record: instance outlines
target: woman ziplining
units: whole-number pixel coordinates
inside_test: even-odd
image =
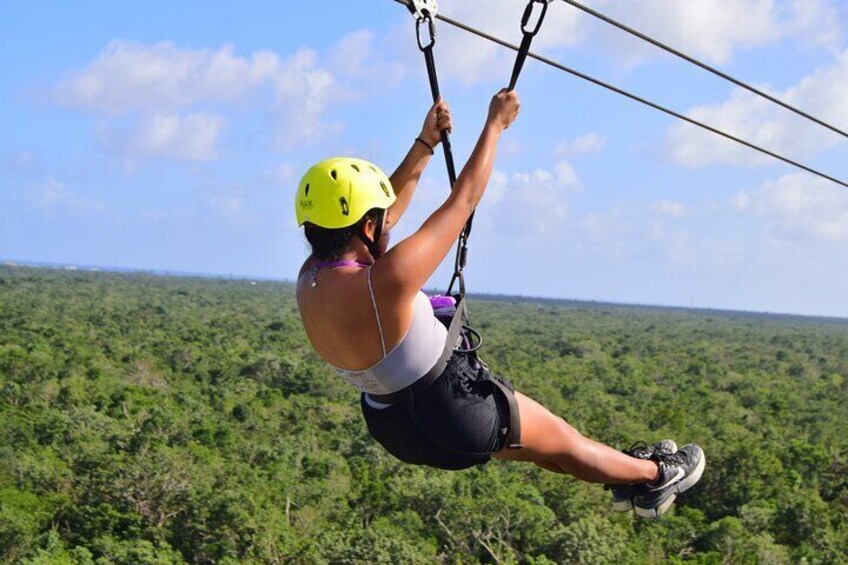
[[[449,106],[441,100],[433,55],[435,2],[422,0],[407,5],[415,15],[419,46],[425,57],[434,104],[426,115],[421,133],[391,178],[367,161],[351,158],[332,158],[314,165],[301,179],[295,201],[297,220],[313,250],[299,272],[296,292],[299,310],[308,338],[319,355],[345,380],[361,391],[361,407],[370,434],[394,456],[405,462],[455,470],[497,459],[532,462],[549,471],[570,474],[581,480],[606,484],[613,494],[613,508],[621,512],[634,508],[640,516],[662,516],[679,494],[697,483],[706,464],[702,448],[692,443],[679,449],[672,439],[650,445],[640,442],[623,452],[591,440],[537,402],[515,390],[509,382],[493,374],[477,354],[482,338],[467,323],[463,273],[473,214],[486,189],[502,133],[516,120],[520,104],[513,89],[547,9],[548,0],[530,0],[522,18],[523,39],[508,87],[492,97],[487,118],[476,145],[460,176],[456,176],[449,139],[452,124]],[[410,204],[420,177],[439,143],[443,142],[451,193],[415,233],[388,250],[388,236]],[[459,295],[428,298],[421,290],[440,264],[459,239],[454,273],[448,292],[459,281]],[[542,9],[535,24],[529,24],[537,3]],[[422,23],[429,30],[429,42],[422,41]]]
[[[520,103],[514,91],[502,90],[492,98],[487,119],[476,145],[447,199],[412,235],[388,249],[388,236],[405,212],[443,131],[451,131],[451,116],[447,104],[440,100],[428,112],[420,135],[390,179],[369,162],[351,158],[333,158],[314,165],[303,177],[296,194],[297,220],[313,250],[301,268],[297,284],[297,301],[306,333],[315,350],[341,377],[362,391],[361,406],[370,434],[401,461],[447,469],[461,469],[488,461],[492,457],[505,460],[528,461],[553,472],[570,474],[581,480],[611,485],[615,510],[626,510],[634,506],[641,516],[659,516],[668,509],[678,494],[698,482],[706,460],[700,447],[691,443],[679,449],[668,439],[651,446],[641,444],[623,453],[583,436],[576,429],[490,371],[464,339],[451,341],[451,330],[440,322],[422,288],[449,252],[485,192],[502,133],[517,117]],[[446,349],[449,354],[443,367],[440,363]]]

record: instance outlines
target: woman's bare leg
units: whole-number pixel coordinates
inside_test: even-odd
[[[579,479],[591,482],[617,484],[647,482],[657,479],[659,466],[653,461],[634,458],[612,448],[585,437],[561,418],[552,414],[546,407],[516,391],[520,417],[522,449],[505,449],[495,454],[496,458],[507,460],[530,461],[548,470],[572,475]]]

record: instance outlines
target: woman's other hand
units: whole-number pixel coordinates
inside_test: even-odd
[[[451,134],[453,125],[450,108],[447,102],[440,98],[430,109],[427,114],[419,137],[433,148],[441,142],[441,132],[444,131]]]
[[[496,125],[505,131],[515,120],[520,110],[520,102],[517,95],[514,90],[510,91],[506,89],[502,89],[492,98],[489,109],[487,123]]]

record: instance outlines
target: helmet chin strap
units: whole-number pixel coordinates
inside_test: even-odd
[[[376,226],[373,239],[370,239],[364,232],[364,230],[360,230],[358,235],[360,240],[365,244],[374,261],[378,260],[382,254],[380,249],[379,242],[382,234],[385,215],[385,211],[381,211],[379,219],[376,223]]]

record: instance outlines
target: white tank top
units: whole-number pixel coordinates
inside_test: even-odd
[[[427,294],[420,292],[415,296],[413,317],[409,329],[401,340],[392,350],[387,352],[384,336],[371,281],[371,269],[369,265],[368,280],[369,290],[382,346],[383,357],[374,365],[367,369],[356,371],[333,367],[344,380],[366,393],[378,395],[385,395],[404,389],[426,374],[435,366],[444,350],[448,330],[435,316]]]

